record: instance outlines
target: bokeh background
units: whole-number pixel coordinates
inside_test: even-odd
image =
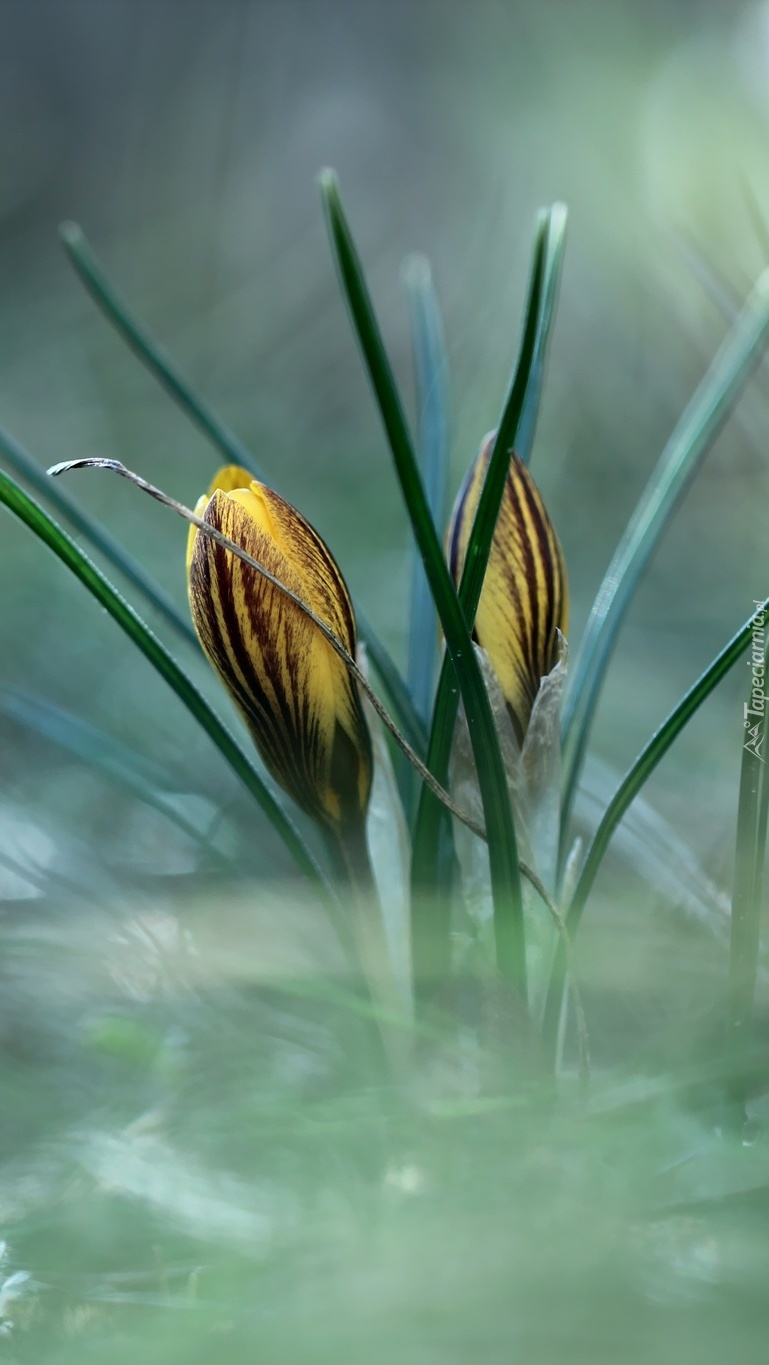
[[[219,460],[111,332],[72,273],[56,236],[61,220],[78,221],[116,284],[186,374],[331,544],[357,599],[399,661],[404,661],[411,547],[384,439],[334,275],[315,182],[320,167],[335,167],[398,374],[413,407],[410,343],[401,264],[415,249],[429,256],[442,305],[451,371],[453,488],[497,416],[515,354],[536,209],[559,198],[571,213],[561,298],[532,469],[546,496],[570,566],[575,644],[610,555],[663,446],[769,253],[769,5],[763,0],[24,0],[0,0],[0,420],[44,465],[87,454],[115,455],[189,504],[204,490]],[[280,852],[206,739],[114,626],[20,524],[0,514],[0,882],[5,940],[3,1032],[19,1081],[3,1121],[12,1150],[107,1103],[127,1122],[161,1094],[190,1036],[206,1038],[206,1015],[182,1023],[157,1004],[193,920],[200,944],[226,943],[220,985],[249,970],[243,939],[260,923],[260,973],[267,939],[283,973],[321,950],[297,921],[241,884],[286,870]],[[769,395],[762,365],[687,496],[635,600],[604,694],[594,751],[622,771],[650,732],[768,589]],[[746,675],[739,667],[693,722],[650,784],[649,799],[715,887],[730,888]],[[212,837],[229,870],[202,863],[198,843],[102,770],[18,719],[19,695],[64,708],[124,746],[174,793],[176,811]],[[184,526],[127,485],[95,473],[72,475],[68,490],[125,542],[184,608]],[[639,977],[665,967],[664,991],[691,1004],[724,959],[647,919],[643,950],[632,917],[604,964],[616,994],[634,994],[641,1019],[659,1009],[660,990],[647,999]],[[319,1023],[274,1011],[262,1018],[273,1076],[312,1076]],[[619,890],[645,913],[661,897],[616,863],[599,923],[605,928]],[[227,715],[227,703],[201,659],[171,643],[199,683]],[[97,1149],[88,1178],[107,1185],[129,1149]],[[233,996],[213,1069],[242,1048]],[[211,1137],[194,1104],[221,1101],[185,1071],[198,1134]],[[52,1186],[39,1182],[12,1210],[20,1224]],[[102,1223],[82,1262],[92,1268],[109,1238]],[[43,1107],[29,1095],[42,1073],[50,1097]]]
[[[398,272],[413,249],[430,256],[443,308],[452,375],[452,465],[454,486],[496,416],[513,361],[535,211],[558,197],[570,207],[570,228],[560,309],[533,468],[548,499],[571,569],[574,641],[613,547],[661,448],[766,257],[769,10],[762,4],[610,3],[344,3],[340,0],[11,3],[0,3],[0,397],[3,421],[42,463],[93,453],[116,455],[190,503],[207,484],[215,457],[111,333],[72,275],[56,237],[60,220],[78,220],[116,283],[185,372],[330,542],[361,604],[399,659],[404,650],[409,550],[398,490],[330,261],[316,186],[319,167],[336,167],[399,375],[411,392],[408,319]],[[621,767],[689,681],[765,592],[766,374],[762,369],[691,491],[638,596],[607,690],[595,741],[604,758]],[[109,624],[18,526],[3,518],[3,681],[31,689],[96,721],[145,752],[192,766],[209,762],[204,741]],[[654,785],[715,858],[737,778],[742,677],[705,709]],[[69,489],[124,539],[183,606],[182,527],[128,488],[91,474]],[[39,779],[34,800],[46,804],[54,756],[35,753],[21,769],[6,763],[6,783]],[[5,733],[4,746],[17,752],[20,736]]]

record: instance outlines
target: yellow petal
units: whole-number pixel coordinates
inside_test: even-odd
[[[344,664],[306,615],[260,574],[194,528],[187,568],[193,621],[205,651],[243,713],[262,756],[273,775],[307,813],[336,830],[363,818],[372,782],[370,741],[355,683]],[[355,624],[349,596],[339,569],[321,538],[291,505],[243,471],[231,466],[222,471],[201,515],[293,590],[334,632],[353,656],[356,648]]]
[[[211,482],[207,492],[198,499],[194,509],[196,515],[202,518],[206,507],[212,495],[218,490],[229,492],[239,489],[247,489],[253,481],[253,475],[245,468],[233,464],[221,467]],[[190,524],[187,542],[186,565],[187,576],[189,577],[190,568],[194,546],[197,535],[197,528]]]
[[[474,637],[489,655],[520,740],[525,732],[541,679],[556,665],[559,650],[558,631],[565,636],[568,622],[568,595],[566,573],[560,546],[533,479],[516,455],[512,455],[475,623]],[[446,542],[452,575],[459,582],[472,526],[494,441],[494,433],[486,438],[457,498]]]

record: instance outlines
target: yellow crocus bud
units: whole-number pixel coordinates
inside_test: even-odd
[[[272,775],[308,815],[338,833],[361,828],[369,797],[372,777],[371,743],[356,684],[343,661],[305,613],[262,575],[193,525],[190,530],[187,559],[189,597],[193,621],[202,646],[243,715],[262,758]],[[293,506],[238,466],[222,468],[196,509],[196,514],[234,542],[296,594],[333,631],[353,658],[356,647],[355,621],[349,595],[338,566],[320,536]]]
[[[555,666],[559,652],[559,632],[565,636],[568,622],[568,587],[561,548],[532,477],[513,452],[475,622],[474,637],[488,655],[499,682],[519,740],[523,739],[540,682]],[[455,582],[459,584],[468,541],[495,438],[493,433],[486,437],[458,495],[452,514],[447,539],[448,562]]]

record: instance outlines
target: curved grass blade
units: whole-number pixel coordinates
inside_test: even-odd
[[[115,568],[139,591],[168,624],[197,649],[198,642],[190,622],[183,617],[172,601],[146,572],[141,564],[121,544],[86,513],[78,505],[66,492],[50,480],[31,454],[11,434],[0,427],[0,453],[13,470],[50,504]]]
[[[69,259],[82,283],[103,314],[139,360],[208,440],[223,453],[227,461],[247,468],[260,480],[263,476],[250,451],[199,396],[176,368],[168,355],[154,340],[111,284],[78,224],[66,221],[59,228],[60,238]]]
[[[303,874],[312,881],[332,910],[334,906],[333,894],[323,874],[297,831],[229,732],[168,652],[98,569],[83,553],[70,538],[8,475],[0,470],[0,501],[35,533],[79,579],[91,594],[107,611],[168,684],[205,731],[265,814]]]
[[[760,673],[751,673],[751,692],[745,707],[745,729],[743,737],[731,922],[726,1057],[731,1069],[728,1090],[730,1104],[728,1118],[732,1127],[741,1133],[746,1122],[753,1016],[759,952],[762,897],[769,801],[769,786],[764,749],[766,734],[764,682],[769,651],[766,646],[764,613],[760,611],[753,620],[752,639],[752,660],[754,668],[760,665]],[[760,705],[752,692],[759,680]]]
[[[688,691],[660,727],[653,734],[624,777],[611,800],[591,841],[565,920],[567,930],[573,942],[592,886],[615,829],[659,762],[699,707],[744,652],[751,640],[754,616],[751,616]],[[545,1039],[553,1046],[557,1035],[564,981],[565,958],[559,947],[552,971],[545,1014]],[[762,605],[761,611],[769,611],[769,597]]]
[[[531,371],[515,441],[515,450],[524,464],[529,464],[532,452],[543,389],[553,325],[555,320],[564,254],[568,213],[565,204],[556,203],[550,207],[541,301]]]
[[[202,433],[227,462],[245,467],[259,480],[264,480],[264,474],[251,452],[198,394],[181,374],[163,348],[159,346],[112,285],[79,226],[71,221],[60,226],[60,237],[69,259],[82,283],[101,311],[135,355],[186,416]],[[419,735],[419,722],[406,687],[389,655],[368,624],[364,628],[361,616],[356,611],[361,637],[367,645],[372,662],[387,689],[402,731],[412,740]],[[425,747],[424,737],[421,746],[415,743],[413,747],[423,755]]]
[[[498,426],[496,440],[466,553],[460,595],[468,621],[473,621],[480,596],[506,478],[510,454],[516,446],[519,428],[532,374],[547,260],[554,210],[549,208],[538,215],[531,271],[520,351]]]
[[[505,774],[490,705],[462,609],[449,574],[427,502],[410,434],[352,238],[343,212],[335,175],[324,171],[321,187],[332,245],[343,289],[392,452],[402,492],[446,639],[447,648],[466,710],[478,773],[488,838],[498,967],[523,1000],[526,996],[526,964],[520,874],[515,836]],[[415,971],[423,964],[415,960]]]
[[[0,686],[0,712],[7,719],[41,737],[104,776],[129,795],[163,815],[192,841],[218,860],[227,861],[198,825],[185,818],[174,802],[168,776],[153,764],[84,719],[39,697],[12,687]]]
[[[508,469],[510,449],[514,446],[534,359],[553,212],[541,213],[536,229],[530,281],[520,353],[501,416],[497,436],[474,521],[459,589],[459,599],[464,617],[470,629],[475,618]],[[421,791],[413,839],[412,873],[415,963],[424,955],[442,954],[442,962],[447,959],[449,943],[449,901],[446,871],[451,866],[446,851],[448,823],[437,805],[425,790]],[[451,661],[447,656],[441,669],[434,706],[427,762],[431,770],[447,779],[458,705]]]
[[[448,414],[448,370],[441,315],[428,260],[414,255],[405,263],[403,275],[408,293],[416,385],[420,459],[427,501],[434,524],[441,533],[448,513],[448,467],[449,445]],[[432,710],[439,642],[438,622],[426,575],[419,555],[415,555],[412,575],[407,674],[407,684],[416,710],[426,727]]]
[[[427,732],[424,724],[418,715],[405,681],[388,653],[382,645],[364,614],[356,607],[355,612],[359,635],[365,644],[368,655],[382,682],[401,730],[418,756],[423,760],[427,747]]]
[[[565,835],[595,710],[616,638],[639,581],[675,509],[760,358],[769,333],[769,270],[762,274],[665,447],[615,553],[594,602],[572,676],[564,718],[564,780],[562,830]]]

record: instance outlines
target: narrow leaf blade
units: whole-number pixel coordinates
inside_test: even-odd
[[[619,631],[635,591],[663,533],[695,473],[731,411],[744,386],[759,361],[769,335],[769,270],[760,277],[745,305],[672,434],[643,493],[598,590],[573,671],[564,718],[564,783],[562,828],[565,833],[603,681]]]
[[[467,714],[479,776],[489,847],[498,967],[524,1000],[526,993],[526,967],[520,877],[515,836],[505,776],[491,709],[462,611],[447,568],[424,491],[415,452],[355,247],[345,218],[335,177],[327,171],[320,180],[332,246],[342,286],[388,439],[413,531],[429,582]]]
[[[543,283],[554,218],[554,210],[541,214],[537,222],[520,354],[503,407],[496,440],[473,525],[458,595],[467,626],[472,629],[484,578],[508,468],[510,450],[514,447],[531,377],[542,304]],[[434,941],[447,945],[449,928],[447,887],[440,873],[450,862],[442,853],[448,834],[448,824],[437,802],[423,789],[418,807],[413,844],[412,877],[416,914],[429,921],[423,925],[417,919],[415,926],[414,960]],[[443,784],[447,778],[458,705],[451,661],[445,658],[441,669],[433,712],[427,765]],[[430,899],[419,893],[432,888],[435,893]]]
[[[589,846],[566,918],[567,929],[572,939],[577,931],[591,889],[615,829],[631,804],[674,741],[701,705],[744,652],[750,642],[754,617],[752,615],[720,652],[651,737],[622,780],[609,803]],[[557,1032],[565,973],[565,960],[559,947],[551,977],[545,1020],[546,1039],[553,1045]],[[765,612],[769,609],[768,598],[760,609]]]
[[[556,314],[565,249],[568,212],[565,205],[557,203],[550,207],[543,273],[542,293],[531,370],[515,440],[515,448],[522,462],[527,465],[531,458],[543,391],[550,345]]]
[[[411,257],[403,271],[409,299],[416,382],[420,459],[428,504],[435,526],[441,530],[447,517],[449,436],[448,423],[448,372],[442,321],[429,264],[424,257]],[[417,554],[412,575],[407,682],[416,709],[426,726],[432,709],[439,638],[435,608],[423,566]]]

